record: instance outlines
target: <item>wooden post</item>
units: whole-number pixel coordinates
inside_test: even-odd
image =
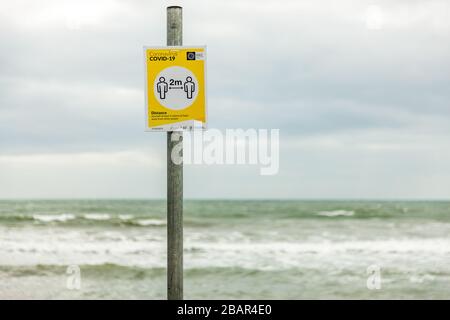
[[[183,163],[175,164],[172,160],[172,152],[176,144],[182,143],[182,132],[167,132],[167,256],[167,292],[169,300],[183,300]],[[182,7],[176,6],[171,6],[167,8],[167,46],[182,46]],[[182,148],[180,153],[182,154]]]

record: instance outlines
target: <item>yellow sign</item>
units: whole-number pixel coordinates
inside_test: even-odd
[[[172,47],[144,47],[146,78],[146,131],[174,131],[200,129],[206,129],[206,65],[206,47]]]

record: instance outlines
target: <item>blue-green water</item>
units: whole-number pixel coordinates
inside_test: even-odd
[[[378,299],[383,298],[450,299],[450,202],[321,201],[185,201],[185,220],[185,297],[189,299],[203,298],[246,299],[322,299],[327,298]],[[0,201],[0,298],[22,298],[83,299],[108,298],[141,299],[166,298],[166,234],[165,201],[73,200],[69,201]],[[80,267],[81,285],[80,290],[70,290],[73,274],[67,274],[68,265]],[[381,271],[374,276],[381,280],[379,289],[368,289],[369,267]]]

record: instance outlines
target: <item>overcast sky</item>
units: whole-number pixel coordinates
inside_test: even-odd
[[[283,0],[214,0],[166,1],[146,0],[32,1],[1,1],[0,9],[0,198],[164,198],[166,190],[165,165],[165,133],[144,133],[144,73],[142,59],[142,46],[165,45],[166,6],[176,4],[184,6],[184,45],[208,45],[208,102],[209,128],[280,128],[280,172],[273,176],[260,176],[258,166],[185,166],[185,198],[396,198],[421,199],[450,198],[450,3],[446,0]]]

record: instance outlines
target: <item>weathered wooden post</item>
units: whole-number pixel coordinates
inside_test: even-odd
[[[169,300],[183,300],[183,163],[175,164],[172,159],[172,152],[175,145],[182,143],[182,132],[169,131],[167,134],[167,252],[168,256],[167,265],[167,291]],[[167,8],[167,46],[182,46],[182,7],[176,6],[171,6]]]
[[[145,84],[145,105],[146,121],[145,130],[152,132],[167,132],[167,293],[168,300],[183,300],[183,131],[205,130],[207,124],[206,99],[206,46],[198,46],[182,47],[182,8],[178,6],[168,6],[167,11],[167,47],[150,47],[144,46],[144,66],[146,75]]]

